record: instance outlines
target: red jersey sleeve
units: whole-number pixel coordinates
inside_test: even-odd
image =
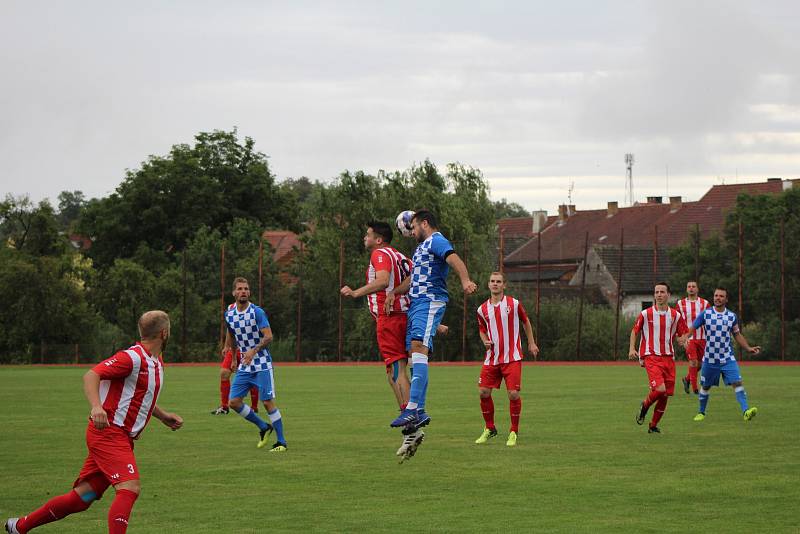
[[[519,320],[523,323],[524,323],[528,320],[528,316],[526,311],[523,305],[519,300],[518,302],[518,312]]]
[[[684,316],[678,311],[678,322],[676,330],[676,336],[681,336],[688,332],[688,328]]]
[[[111,357],[101,362],[91,369],[102,379],[106,379],[123,378],[129,376],[133,369],[133,363],[131,357],[124,351],[120,351]]]
[[[376,249],[371,255],[370,262],[375,271],[391,271],[392,265],[390,259],[388,255]]]
[[[637,318],[633,326],[633,332],[637,333],[641,332],[643,326],[644,320],[644,316],[641,312],[637,317]]]
[[[481,314],[480,312],[477,313],[478,325],[479,331],[484,334],[488,334],[488,328],[486,322],[484,318]]]

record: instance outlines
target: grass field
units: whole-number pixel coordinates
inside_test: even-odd
[[[159,405],[184,416],[185,428],[174,434],[154,419],[135,447],[144,487],[132,515],[129,533],[404,532],[800,532],[800,405],[798,401],[799,367],[742,367],[750,401],[761,410],[752,422],[744,424],[731,389],[713,389],[706,422],[693,423],[697,400],[679,391],[671,402],[661,426],[664,434],[650,435],[633,421],[646,387],[644,371],[634,366],[527,366],[523,374],[523,409],[519,446],[507,448],[508,402],[503,391],[494,393],[500,437],[483,447],[472,443],[483,428],[475,385],[479,367],[432,367],[428,408],[433,420],[417,456],[399,466],[394,453],[401,441],[399,432],[387,428],[396,408],[380,367],[278,367],[276,381],[290,449],[283,455],[255,449],[257,430],[236,415],[213,417],[207,413],[217,404],[217,367],[168,367]],[[84,369],[0,367],[0,516],[21,515],[69,488],[85,458],[84,429],[88,409],[80,387]],[[110,493],[88,511],[36,530],[43,533],[105,532]]]

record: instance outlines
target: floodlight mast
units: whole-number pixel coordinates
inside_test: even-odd
[[[625,198],[627,206],[633,206],[634,202],[632,169],[634,162],[634,154],[628,152],[625,156],[626,170],[626,175]]]

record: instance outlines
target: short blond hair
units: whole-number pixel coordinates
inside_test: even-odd
[[[238,284],[245,284],[249,287],[249,283],[247,279],[243,277],[236,277],[233,282],[232,292],[233,291],[235,291]]]
[[[491,277],[492,276],[497,275],[501,277],[504,283],[507,283],[507,278],[504,272],[497,271],[490,273],[490,279]]]
[[[165,330],[170,331],[170,319],[166,312],[159,310],[151,310],[142,314],[138,321],[138,328],[141,340],[150,340],[155,338],[159,335],[161,331]]]

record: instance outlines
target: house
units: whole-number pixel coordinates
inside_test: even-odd
[[[800,180],[785,180],[770,178],[765,182],[714,186],[698,201],[684,203],[681,196],[671,196],[666,204],[661,197],[648,197],[647,202],[621,208],[616,201],[608,202],[606,209],[579,210],[573,205],[560,205],[556,216],[548,217],[546,212],[535,212],[532,217],[500,220],[497,224],[503,239],[503,267],[510,281],[528,284],[539,282],[544,286],[558,289],[566,295],[572,294],[581,283],[586,252],[586,286],[599,288],[606,302],[616,307],[619,273],[619,246],[621,233],[624,229],[624,262],[622,284],[623,309],[626,314],[633,314],[652,303],[652,288],[655,281],[668,278],[674,272],[669,260],[669,248],[684,244],[696,227],[703,239],[723,229],[726,214],[735,204],[738,194],[775,194],[800,185]]]

